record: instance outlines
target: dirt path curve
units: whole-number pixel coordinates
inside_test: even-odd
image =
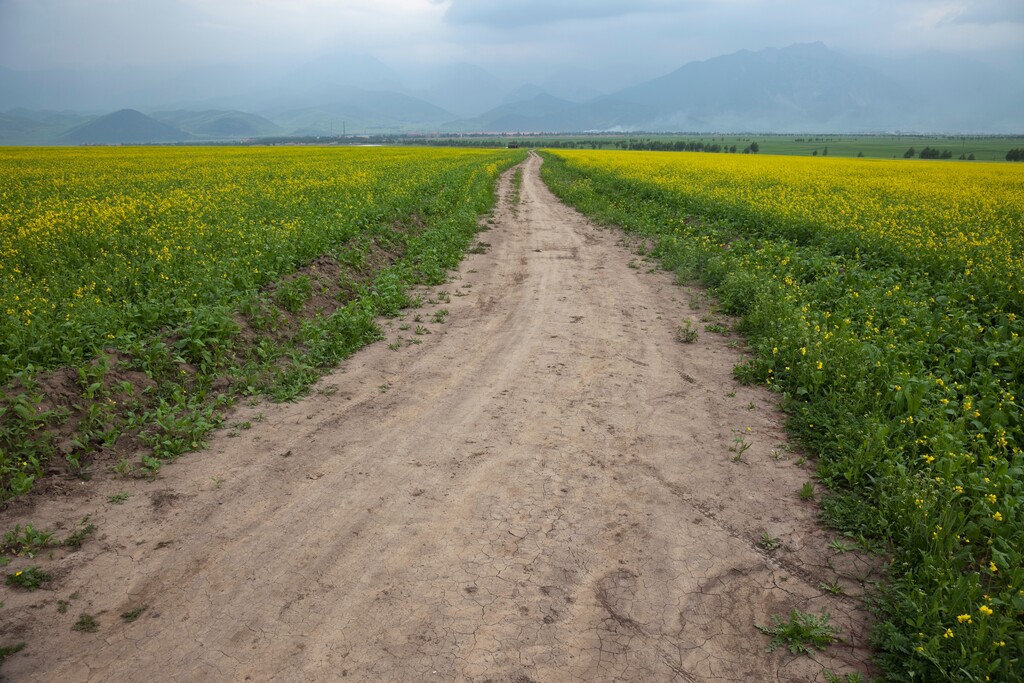
[[[853,554],[825,550],[831,536],[815,525],[816,508],[796,495],[810,474],[785,449],[780,415],[765,390],[737,385],[730,373],[739,356],[734,338],[705,331],[689,294],[664,273],[637,269],[617,232],[596,228],[556,200],[539,180],[539,157],[526,161],[521,206],[512,206],[509,173],[500,182],[501,203],[483,239],[490,249],[467,257],[452,283],[423,293],[437,301],[391,323],[390,339],[357,353],[301,403],[240,408],[231,421],[252,421],[252,428],[219,434],[207,450],[166,468],[156,483],[109,481],[82,498],[39,505],[26,520],[71,519],[90,511],[98,532],[84,549],[63,559],[56,590],[31,594],[38,608],[9,603],[13,615],[33,619],[26,651],[11,658],[2,670],[13,680],[96,681],[717,681],[824,680],[822,669],[863,670],[865,620],[854,599],[822,589],[831,582],[855,594],[868,567]],[[793,608],[831,612],[846,641],[810,658],[765,651],[768,639],[753,627]],[[96,615],[101,627],[93,634],[69,630],[80,611]],[[673,333],[688,318],[701,332],[697,343],[681,344]],[[783,543],[771,553],[758,545],[764,529]],[[740,436],[751,445],[738,462],[729,450]],[[133,494],[123,505],[108,504],[107,496],[125,489]],[[145,604],[141,618],[128,624],[117,615]],[[65,615],[55,610],[58,598],[71,602]],[[443,324],[433,320],[442,307],[450,312]]]

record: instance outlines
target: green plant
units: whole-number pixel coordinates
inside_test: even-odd
[[[815,615],[792,609],[786,622],[779,614],[772,614],[772,626],[755,625],[758,630],[773,637],[766,651],[771,652],[781,646],[786,646],[791,654],[811,654],[810,646],[821,650],[836,641],[841,630],[829,624],[830,616],[827,612]]]
[[[53,533],[40,530],[31,524],[27,524],[23,530],[19,524],[4,534],[0,547],[0,552],[21,556],[32,557],[41,550],[52,544]]]
[[[711,323],[706,325],[705,326],[705,330],[709,332],[716,333],[724,335],[728,335],[730,331],[729,327],[723,324],[719,323]]]
[[[734,445],[729,448],[730,452],[735,453],[731,460],[734,462],[742,462],[743,454],[753,445],[750,443],[745,441],[744,437],[740,436],[734,439]]]
[[[845,544],[844,542],[837,538],[832,540],[828,545],[829,548],[835,551],[839,554],[845,553],[855,549],[855,546]]]
[[[27,645],[23,642],[13,645],[0,647],[0,665],[2,665],[9,656],[17,653],[23,650]]]
[[[690,320],[686,320],[683,325],[677,327],[675,333],[676,342],[685,343],[693,343],[697,341],[699,334],[696,328],[694,328]]]
[[[123,621],[127,623],[130,623],[138,619],[144,611],[148,609],[148,605],[142,605],[123,612],[120,616]]]
[[[442,324],[445,322],[445,318],[449,315],[448,309],[438,309],[433,316],[433,321],[438,324]]]
[[[7,585],[33,590],[37,589],[44,583],[50,581],[52,577],[47,573],[42,571],[36,566],[31,566],[27,568],[7,575],[6,580]]]
[[[75,549],[80,548],[84,542],[96,529],[95,525],[91,523],[85,523],[82,527],[75,530],[62,542],[62,545]]]
[[[113,467],[115,473],[124,478],[132,478],[136,476],[136,469],[128,459],[121,457]]]
[[[815,491],[814,485],[812,481],[808,481],[804,483],[799,491],[799,496],[801,500],[807,501],[813,499]]]
[[[773,551],[781,546],[781,541],[779,538],[771,536],[767,530],[763,531],[759,541],[760,546],[767,551]]]
[[[833,579],[830,583],[819,583],[819,588],[822,590],[835,595],[839,595],[844,593],[844,589],[837,579]]]
[[[844,675],[840,675],[830,670],[826,669],[823,672],[827,683],[863,683],[864,679],[862,675],[858,672],[851,672]]]
[[[110,495],[107,499],[109,503],[116,505],[122,504],[128,500],[131,496],[131,493],[122,491],[118,493]]]
[[[81,613],[76,623],[72,626],[72,630],[80,632],[92,633],[98,631],[99,628],[99,624],[95,617],[86,613]]]

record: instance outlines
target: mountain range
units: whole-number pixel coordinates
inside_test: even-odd
[[[1024,133],[1024,77],[959,57],[931,55],[904,58],[854,57],[816,43],[735,53],[688,64],[662,76],[583,99],[572,83],[537,84],[508,82],[472,65],[459,64],[402,75],[366,54],[323,57],[296,69],[266,68],[257,75],[237,67],[156,73],[145,69],[28,72],[0,68],[0,113],[0,144],[96,144],[238,139],[264,136],[362,134],[405,132],[569,132],[592,131],[708,132],[849,132]]]

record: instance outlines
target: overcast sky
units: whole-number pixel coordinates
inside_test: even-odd
[[[903,52],[938,50],[966,53],[1024,71],[1024,0],[70,0],[0,0],[0,65],[20,69],[121,64],[155,65],[250,64],[302,60],[336,52],[366,52],[395,68],[464,61],[505,73],[517,68],[530,75],[549,69],[635,69],[648,76],[660,75],[687,62],[745,49],[786,46],[795,42],[823,41],[832,48],[854,53]]]

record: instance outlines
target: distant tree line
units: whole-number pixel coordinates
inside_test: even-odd
[[[922,159],[951,159],[953,155],[951,150],[940,150],[936,148],[926,147],[920,151],[919,156]],[[915,151],[914,147],[910,147],[903,155],[904,158],[913,158],[915,155]],[[961,155],[961,159],[964,159],[963,155]],[[973,153],[971,157],[973,160]]]
[[[1015,162],[1024,161],[1024,148],[1016,148],[1010,150],[1005,157],[1007,161]]]
[[[645,139],[616,141],[615,146],[620,149],[650,151],[697,152],[724,153],[737,153],[738,149],[736,145],[725,145],[712,142],[675,140],[671,141]],[[745,154],[755,154],[759,152],[759,145],[755,140],[741,151]]]

